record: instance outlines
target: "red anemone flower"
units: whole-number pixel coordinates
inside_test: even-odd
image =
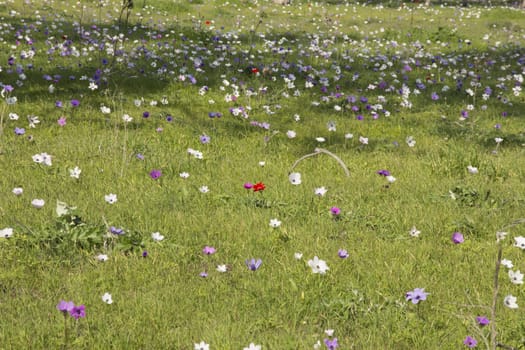
[[[260,182],[259,182],[255,184],[254,183],[253,188],[254,192],[262,191],[266,188],[265,187],[264,183]]]

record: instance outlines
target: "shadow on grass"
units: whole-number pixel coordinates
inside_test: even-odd
[[[18,40],[16,36],[31,28],[35,42],[46,42],[46,53],[40,51],[33,61],[14,56],[6,71],[6,81],[15,79],[22,69],[27,79],[17,96],[21,101],[50,100],[49,85],[55,85],[56,96],[86,96],[86,104],[95,109],[109,99],[118,97],[118,104],[131,96],[182,95],[175,107],[165,108],[167,114],[174,110],[184,115],[193,115],[193,95],[202,84],[218,91],[225,76],[243,88],[264,84],[279,92],[283,77],[294,79],[295,85],[300,87],[312,80],[314,93],[320,98],[326,97],[328,102],[316,109],[319,117],[330,117],[336,104],[351,105],[356,103],[336,98],[340,90],[344,96],[354,95],[358,98],[364,95],[372,101],[382,94],[395,101],[400,95],[396,88],[387,93],[384,89],[368,90],[369,81],[384,82],[385,87],[397,85],[394,78],[382,75],[376,65],[386,60],[400,66],[392,71],[403,78],[412,90],[417,86],[416,79],[426,82],[425,94],[429,94],[433,86],[424,70],[416,67],[412,72],[403,72],[401,62],[408,58],[393,53],[372,55],[366,59],[357,57],[358,48],[351,49],[347,54],[355,58],[350,66],[343,56],[332,57],[332,63],[342,68],[339,81],[324,89],[318,81],[329,67],[325,61],[316,66],[317,59],[308,54],[300,57],[288,49],[300,42],[307,45],[310,41],[305,32],[267,31],[264,39],[276,45],[261,56],[262,42],[254,29],[246,34],[208,30],[189,23],[178,23],[160,30],[153,25],[129,29],[129,39],[120,49],[118,39],[118,21],[85,28],[82,36],[77,34],[74,21],[61,21],[61,38],[51,35],[47,28],[56,22],[43,19],[37,24],[32,17],[7,19],[7,24],[13,28],[12,42]],[[428,64],[452,57],[460,57],[467,69],[497,69],[488,64],[492,57],[506,56],[512,58],[518,66],[525,64],[522,49],[514,47],[488,52],[475,51],[451,52],[447,57],[436,55],[420,65]],[[467,128],[459,128],[452,122],[438,122],[434,130],[439,136],[457,138],[472,137],[472,141],[491,148],[495,133],[482,133],[473,137]],[[235,120],[221,121],[230,128],[230,134],[235,137],[242,137],[257,130]],[[519,146],[524,143],[523,134],[497,133],[510,145]],[[452,104],[461,104],[460,92],[452,90],[441,94]],[[525,109],[525,103],[516,103],[510,111],[510,118],[520,118],[519,111]],[[232,64],[213,68],[213,61],[220,58]],[[88,86],[90,81],[98,85],[98,93],[90,93]],[[467,63],[468,57],[482,57],[485,62]],[[206,126],[207,118],[195,118],[192,122]],[[416,107],[422,110],[426,107],[424,98]],[[248,49],[242,50],[233,45],[234,40]],[[170,32],[179,34],[169,38],[164,34]],[[364,112],[368,106],[364,103],[358,107]],[[353,81],[356,74],[367,77]],[[272,103],[279,103],[283,98],[277,97]],[[82,54],[91,50],[96,51],[86,56]],[[460,84],[466,83],[469,78],[465,76]],[[93,35],[86,35],[89,29]],[[116,55],[107,54],[112,50]],[[348,113],[350,119],[355,115]],[[438,87],[444,82],[437,82]]]

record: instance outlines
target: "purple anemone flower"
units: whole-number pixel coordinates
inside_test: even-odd
[[[421,301],[427,300],[426,299],[429,294],[430,293],[425,292],[423,288],[416,288],[412,291],[410,291],[406,293],[405,298],[406,296],[406,301],[410,301],[414,304],[417,304]]]
[[[490,320],[487,317],[483,316],[479,316],[475,318],[478,325],[482,326],[486,326],[486,325],[490,324]]]
[[[149,173],[151,174],[149,174],[151,178],[155,180],[161,177],[162,173],[161,170],[155,169],[154,169]]]
[[[203,253],[207,255],[211,255],[215,253],[216,252],[216,248],[215,248],[211,246],[205,246],[202,251],[203,251]]]
[[[464,236],[459,232],[454,232],[451,238],[452,242],[455,244],[460,244],[464,242]]]
[[[70,310],[69,311],[70,315],[76,319],[83,318],[86,316],[85,309],[85,305],[77,305],[79,306],[75,306]]]
[[[60,312],[67,313],[74,308],[74,303],[71,301],[69,301],[61,300],[57,305],[56,307]]]
[[[341,211],[340,208],[334,206],[330,209],[330,213],[335,216],[336,216],[340,215]]]
[[[256,271],[261,266],[262,262],[262,260],[260,259],[255,260],[257,259],[251,258],[253,259],[247,259],[245,262],[248,268],[252,271]]]
[[[338,345],[338,341],[337,338],[332,338],[334,339],[324,339],[324,342],[328,350],[333,350],[337,349]]]
[[[472,338],[471,336],[467,336],[464,341],[463,343],[469,348],[473,348],[477,346],[478,343],[476,339]]]

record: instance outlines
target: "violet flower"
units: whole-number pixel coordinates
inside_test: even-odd
[[[69,312],[71,316],[78,320],[79,318],[83,318],[86,316],[85,309],[85,305],[77,305],[79,306],[74,306]]]
[[[66,301],[62,300],[57,304],[56,309],[65,314],[71,311],[74,307],[74,303],[71,301]]]
[[[406,301],[410,301],[414,304],[417,304],[421,301],[427,300],[426,299],[429,294],[430,293],[425,292],[423,288],[416,288],[412,291],[410,291],[406,293],[405,298],[406,296]]]
[[[464,236],[459,232],[454,232],[451,238],[452,242],[455,244],[460,244],[464,242]]]
[[[256,271],[261,266],[262,262],[262,260],[260,259],[255,260],[257,259],[251,258],[253,259],[247,259],[245,262],[248,268],[252,271]]]
[[[216,249],[214,247],[210,246],[205,246],[202,251],[203,253],[207,255],[211,255],[215,253],[216,251]]]

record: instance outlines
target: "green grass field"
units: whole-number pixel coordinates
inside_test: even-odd
[[[525,270],[525,99],[522,89],[525,66],[525,12],[513,8],[398,5],[296,2],[288,7],[260,1],[137,1],[129,10],[119,1],[0,1],[0,260],[0,349],[404,349],[525,349],[525,294],[521,270]],[[86,307],[72,309],[61,300]],[[497,232],[509,233],[496,243]]]

